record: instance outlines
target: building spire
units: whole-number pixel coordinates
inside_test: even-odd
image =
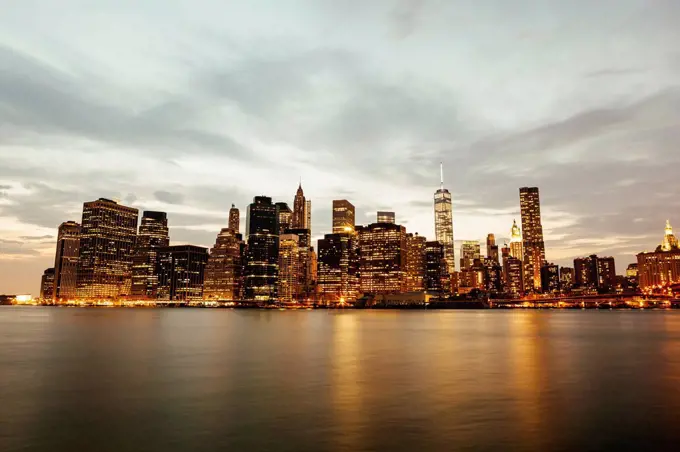
[[[443,191],[444,186],[443,181],[443,162],[440,161],[440,187]]]

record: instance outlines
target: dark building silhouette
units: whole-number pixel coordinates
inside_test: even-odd
[[[132,296],[153,299],[157,297],[158,279],[157,265],[158,261],[157,256],[157,249],[169,246],[169,232],[166,212],[148,211],[144,211],[139,228],[133,257],[132,272]]]
[[[575,286],[584,289],[588,288],[592,289],[596,288],[598,284],[597,267],[597,255],[592,255],[587,257],[579,258],[574,259],[575,279]]]
[[[49,268],[44,271],[41,279],[40,298],[46,301],[51,301],[54,299],[55,279],[55,268]]]
[[[617,288],[618,284],[614,257],[598,257],[597,264],[598,290],[611,292]]]
[[[286,231],[292,228],[293,213],[286,202],[277,202],[275,205],[277,210],[277,214],[279,226],[279,236],[287,233]]]
[[[547,293],[554,293],[559,292],[560,288],[560,276],[559,269],[558,265],[550,263],[544,263],[541,269],[542,292]]]
[[[259,196],[248,206],[247,219],[248,246],[247,251],[246,266],[244,275],[245,283],[245,299],[269,302],[275,302],[277,298],[279,245],[279,231],[277,209],[270,197]]]
[[[55,300],[67,300],[76,298],[77,280],[77,272],[80,244],[80,224],[72,221],[68,221],[59,225],[55,261],[55,272],[54,295]]]
[[[228,227],[236,233],[240,233],[240,213],[238,208],[233,204],[232,205],[229,214]]]
[[[437,241],[426,241],[426,263],[425,286],[427,291],[438,292],[443,292],[445,286],[444,282],[448,275],[448,271],[447,270],[448,264],[445,257],[445,248],[443,244]]]
[[[349,301],[355,300],[358,295],[359,287],[359,260],[356,236],[352,233],[341,233],[327,234],[318,241],[318,259],[317,263],[318,269],[317,273],[319,292],[324,302],[338,302],[342,300]]]
[[[203,247],[188,245],[180,245],[160,248],[157,250],[158,260],[158,300],[177,302],[199,301],[203,299],[204,273],[208,258],[208,249]]]
[[[101,198],[95,201],[84,203],[79,248],[79,258],[77,272],[77,298],[113,298],[129,295],[131,291],[132,279],[132,259],[137,232],[138,210],[121,205],[111,200]]]
[[[295,196],[294,201],[292,223],[292,229],[309,229],[307,214],[308,207],[304,193],[300,183]]]

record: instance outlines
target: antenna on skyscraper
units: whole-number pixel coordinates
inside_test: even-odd
[[[443,162],[440,161],[440,188],[442,189],[444,188],[443,181]]]

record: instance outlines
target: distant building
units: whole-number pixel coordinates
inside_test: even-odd
[[[54,295],[55,300],[67,300],[76,298],[77,280],[77,270],[79,257],[80,243],[80,224],[72,221],[62,223],[59,227],[58,232],[55,262],[55,272]]]
[[[101,198],[95,201],[84,203],[81,227],[81,232],[79,248],[79,259],[77,271],[77,298],[113,298],[129,295],[131,291],[132,281],[132,259],[137,233],[138,210],[121,205],[111,200]]]
[[[408,233],[406,237],[406,292],[416,292],[425,290],[426,270],[426,238],[417,234]]]
[[[301,267],[301,254],[299,250],[299,237],[294,234],[282,234],[279,239],[279,263],[278,284],[277,293],[279,301],[287,303],[297,301],[300,296],[301,291],[300,284],[300,275],[303,270]]]
[[[489,293],[494,294],[502,292],[503,282],[503,269],[497,260],[490,258],[483,259],[484,277],[485,291]],[[496,247],[496,255],[497,253],[497,245]]]
[[[231,228],[223,228],[217,236],[215,244],[210,251],[205,271],[204,286],[204,300],[240,300],[243,296],[242,285],[243,265],[245,246],[241,235]]]
[[[311,235],[312,227],[312,207],[311,200],[306,200],[305,203],[305,217],[306,221],[304,226],[309,230]]]
[[[495,235],[491,233],[487,235],[487,257],[498,264],[499,263],[499,248],[496,242]]]
[[[134,250],[132,261],[132,295],[138,297],[153,299],[157,297],[158,276],[157,271],[157,249],[169,246],[169,232],[166,212],[146,211],[143,214]]]
[[[426,241],[426,263],[425,286],[427,291],[442,293],[445,289],[445,281],[449,276],[447,271],[448,267],[444,252],[444,245],[437,241]]]
[[[54,301],[55,277],[55,268],[49,268],[44,271],[41,279],[40,298],[45,301]]]
[[[479,260],[481,257],[481,249],[480,245],[478,241],[464,241],[461,247],[460,267],[461,271],[471,269],[474,265],[475,260]]]
[[[317,264],[318,272],[317,276],[320,295],[325,303],[335,303],[343,301],[354,301],[358,297],[359,287],[359,260],[356,236],[350,232],[327,234],[318,241],[318,259]]]
[[[379,223],[388,223],[395,224],[396,221],[395,212],[383,211],[378,211],[377,213],[377,217],[376,222]]]
[[[521,296],[524,290],[523,285],[523,265],[520,259],[510,256],[505,262],[504,268],[505,280],[505,292],[515,297]]]
[[[350,233],[354,232],[355,224],[355,206],[346,200],[333,200],[332,207],[333,207],[332,220],[332,230],[333,234]]]
[[[248,207],[247,218],[248,245],[247,249],[246,266],[244,274],[245,290],[245,299],[263,301],[272,303],[277,300],[279,245],[279,233],[277,210],[271,199],[265,196],[257,196]],[[297,220],[294,213],[293,223],[300,220],[299,214]],[[301,187],[297,192],[302,196]]]
[[[233,230],[236,234],[240,233],[240,213],[238,208],[233,204],[232,205],[229,214],[228,227]]]
[[[628,265],[626,272],[626,279],[629,286],[636,287],[639,285],[639,278],[638,263],[632,263]]]
[[[360,254],[360,289],[362,293],[376,294],[383,293],[397,293],[405,291],[406,241],[406,232],[404,227],[400,225],[387,223],[374,223],[367,226],[358,226],[356,230],[358,235]]]
[[[278,230],[279,236],[287,233],[286,231],[292,228],[293,214],[287,203],[283,202],[277,202],[275,205],[277,210],[278,222],[279,226]]]
[[[566,291],[570,291],[573,287],[575,283],[575,269],[571,267],[560,267],[560,285],[562,290]]]
[[[616,272],[615,261],[614,257],[598,257],[597,263],[598,289],[605,291],[612,291],[618,286]]]
[[[452,211],[452,197],[450,191],[444,188],[443,175],[443,165],[440,163],[440,188],[435,192],[434,197],[435,233],[436,241],[440,242],[444,248],[445,260],[447,265],[446,274],[452,276],[455,272],[455,266],[454,233]]]
[[[164,301],[181,302],[198,301],[203,299],[205,269],[208,259],[208,248],[190,245],[167,246],[158,249],[158,299]]]
[[[556,293],[560,291],[560,276],[559,269],[558,265],[550,263],[544,263],[541,269],[542,292],[547,293]]]
[[[645,252],[637,255],[637,269],[640,289],[647,291],[660,290],[669,288],[669,286],[680,284],[680,249],[677,239],[673,233],[670,223],[667,221],[664,237],[660,246],[658,246],[654,252]]]
[[[525,289],[532,286],[534,290],[541,290],[541,268],[545,259],[545,249],[541,216],[539,193],[538,187],[524,187],[520,189],[520,201],[525,265],[530,267],[533,271],[528,276],[531,280],[525,280]]]
[[[292,226],[293,229],[309,229],[307,223],[307,206],[306,201],[303,190],[300,183],[295,196],[294,199]]]
[[[587,257],[579,258],[574,259],[575,279],[575,286],[579,288],[596,288],[598,284],[597,263],[597,255],[592,255]]]
[[[522,235],[520,228],[517,225],[515,220],[513,220],[513,225],[511,229],[510,254],[510,256],[518,259],[523,262],[524,260],[524,251]]]

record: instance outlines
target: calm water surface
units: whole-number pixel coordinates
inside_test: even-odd
[[[0,451],[201,451],[224,450],[338,451],[383,450],[597,450],[623,448],[630,450],[673,450],[680,438],[680,312],[644,311],[566,311],[346,312],[171,309],[165,310],[2,307],[0,311]]]

